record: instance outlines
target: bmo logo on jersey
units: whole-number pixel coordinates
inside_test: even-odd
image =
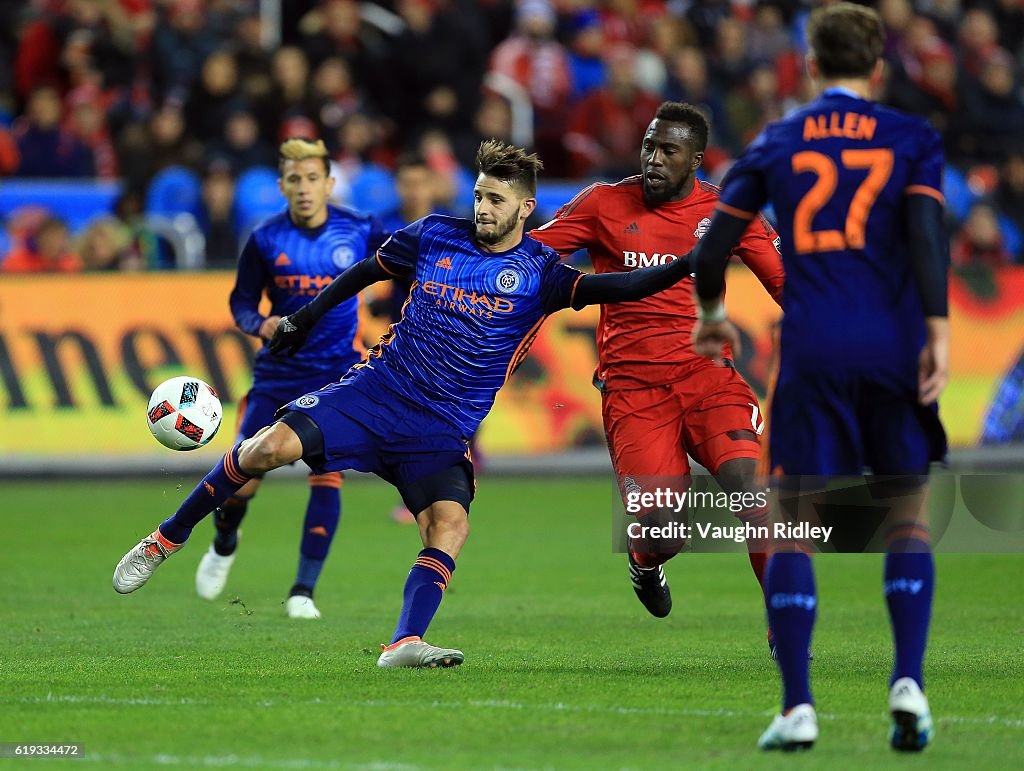
[[[667,264],[667,263],[678,259],[677,255],[669,253],[653,253],[649,256],[646,252],[640,251],[629,251],[623,250],[624,266],[628,268],[645,267]]]

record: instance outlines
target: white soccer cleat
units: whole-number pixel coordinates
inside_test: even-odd
[[[301,595],[291,595],[286,602],[286,613],[289,618],[296,619],[319,619],[321,615],[312,598]]]
[[[796,706],[786,714],[776,715],[768,729],[762,734],[758,742],[759,749],[764,750],[780,749],[786,751],[810,749],[818,737],[818,728],[815,709],[811,704],[804,703]]]
[[[902,677],[895,682],[890,690],[889,704],[893,722],[890,731],[890,743],[893,749],[900,751],[917,752],[923,750],[929,743],[933,734],[933,724],[927,699],[915,680],[909,677]]]
[[[230,570],[235,559],[235,553],[225,556],[218,554],[212,544],[203,556],[198,566],[195,578],[195,585],[198,596],[207,600],[214,600],[222,593],[226,585]]]
[[[183,544],[174,544],[163,536],[158,528],[122,557],[115,569],[112,581],[113,587],[118,593],[125,594],[133,592],[146,583],[160,564],[169,556],[182,548]]]
[[[390,645],[382,645],[382,652],[376,664],[380,667],[444,668],[459,666],[464,660],[464,655],[460,650],[440,648],[429,644],[423,641],[418,637],[406,637]]]

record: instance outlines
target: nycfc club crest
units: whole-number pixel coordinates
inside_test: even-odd
[[[316,395],[305,395],[296,400],[296,405],[300,407],[305,407],[310,408],[316,406],[320,400]]]
[[[354,252],[352,248],[348,246],[340,246],[335,248],[332,254],[332,260],[335,266],[340,269],[345,269],[351,266],[354,260]]]
[[[518,272],[512,269],[504,269],[498,273],[495,283],[496,288],[499,292],[507,294],[515,292],[521,284],[521,278]]]
[[[693,235],[699,239],[705,235],[709,228],[711,224],[711,218],[703,218],[699,223]]]

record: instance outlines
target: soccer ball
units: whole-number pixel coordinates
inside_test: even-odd
[[[167,380],[156,387],[150,399],[147,412],[147,420],[150,431],[161,444],[170,449],[179,451],[192,450],[204,446],[213,439],[219,429],[222,418],[222,405],[216,393],[206,382],[194,377],[180,376]]]

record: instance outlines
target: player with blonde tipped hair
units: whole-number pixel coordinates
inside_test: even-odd
[[[239,257],[235,287],[230,296],[230,307],[238,328],[266,342],[271,338],[281,317],[293,313],[309,302],[341,272],[375,252],[385,236],[376,220],[327,203],[334,185],[328,153],[323,141],[289,137],[279,146],[279,186],[288,208],[254,229]],[[358,298],[353,298],[331,310],[317,330],[318,344],[287,360],[264,347],[257,353],[253,385],[239,406],[238,441],[245,440],[273,422],[276,408],[333,380],[359,360],[362,352],[356,346]],[[341,517],[341,472],[309,474],[310,491],[302,530],[298,571],[285,605],[290,618],[317,618],[321,615],[313,600],[313,592]],[[213,600],[222,593],[236,555],[239,526],[262,480],[256,475],[214,511],[215,537],[196,570],[196,590],[200,597]],[[266,317],[258,308],[264,292],[272,304]]]

